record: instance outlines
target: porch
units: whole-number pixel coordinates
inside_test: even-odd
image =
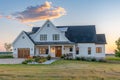
[[[46,56],[50,55],[52,57],[60,57],[64,54],[72,54],[73,58],[75,57],[75,45],[71,44],[67,44],[69,45],[36,45],[35,48],[35,56]]]

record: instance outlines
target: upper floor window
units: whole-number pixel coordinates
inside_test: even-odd
[[[59,34],[53,34],[53,40],[59,40],[60,38]]]
[[[47,40],[47,34],[41,34],[40,37],[41,42],[42,41]]]
[[[88,53],[90,56],[91,52],[91,47],[88,47]]]
[[[102,48],[100,47],[96,47],[96,53],[102,53]]]

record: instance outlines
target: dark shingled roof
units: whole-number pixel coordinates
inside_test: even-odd
[[[97,42],[95,43],[100,44],[106,44],[106,41],[105,34],[97,34]]]
[[[95,43],[96,41],[96,33],[95,26],[93,25],[89,25],[87,26],[71,26],[69,27],[68,25],[68,29],[66,33],[65,32],[65,36],[72,42],[79,43]]]
[[[79,43],[93,43],[102,44],[106,44],[106,39],[104,34],[96,34],[96,32],[95,25],[84,25],[82,26],[55,26],[58,28],[68,28],[66,32],[65,31],[65,35],[68,39],[69,40],[72,42]],[[33,33],[37,32],[40,27],[33,27],[32,30]]]
[[[33,27],[32,30],[33,33],[37,32],[40,28],[41,27]]]

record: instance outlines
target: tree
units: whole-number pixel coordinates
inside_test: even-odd
[[[4,49],[5,48],[7,52],[11,52],[12,51],[11,47],[13,46],[9,43],[5,43],[4,45]]]
[[[115,51],[115,55],[116,57],[120,57],[120,38],[116,41],[115,41],[117,48]]]

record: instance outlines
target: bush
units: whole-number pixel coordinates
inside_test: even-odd
[[[91,58],[91,61],[97,61],[96,58]]]
[[[77,60],[81,60],[80,57],[76,57],[75,59]]]
[[[40,58],[38,55],[35,59],[34,57],[35,62],[39,62]]]
[[[26,60],[21,63],[23,64],[27,64],[29,62]]]
[[[84,57],[79,58],[83,61],[85,61],[87,59]]]
[[[60,57],[63,59],[64,59],[66,55],[64,54]]]
[[[22,64],[26,64],[30,62],[31,62],[35,61],[31,58],[32,59],[28,59],[22,62]]]
[[[47,57],[47,60],[51,60],[51,56],[49,54]]]

